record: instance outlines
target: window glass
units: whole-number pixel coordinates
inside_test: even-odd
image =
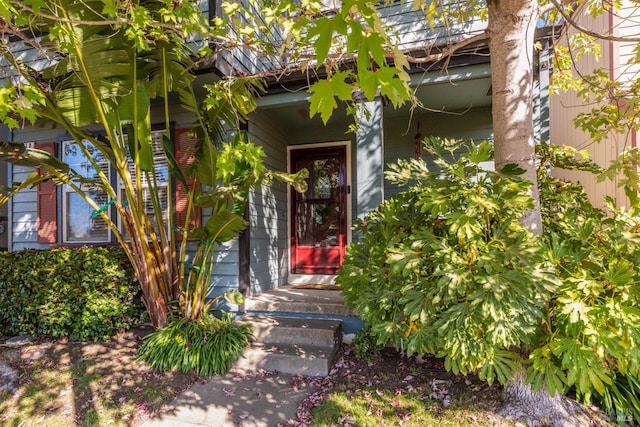
[[[92,207],[68,185],[63,185],[62,189],[63,205],[63,241],[70,243],[105,243],[111,241],[111,234],[106,223],[100,216],[96,216]],[[152,132],[152,138],[158,200],[162,210],[162,217],[159,221],[154,214],[149,182],[143,176],[141,188],[136,191],[141,198],[145,211],[156,228],[161,220],[168,227],[169,220],[168,203],[169,199],[170,183],[168,164],[162,148],[162,137],[166,131],[161,130]],[[88,182],[82,183],[82,188],[96,203],[100,207],[105,207],[105,212],[110,215],[109,200],[106,193],[97,185],[99,182],[98,173],[80,147],[73,141],[64,141],[62,145],[64,161],[85,179],[95,180],[95,184]],[[110,177],[110,166],[107,158],[88,141],[83,141],[84,146],[94,161],[107,177]],[[117,193],[123,203],[127,201],[122,179],[117,179]],[[128,168],[133,177],[134,169],[133,160],[128,157]],[[118,218],[120,229],[122,224]]]
[[[110,238],[110,232],[105,221],[99,217],[94,218],[93,214],[94,210],[88,203],[69,186],[65,184],[62,191],[63,203],[63,241],[71,243],[98,242],[108,242]],[[63,160],[74,170],[83,177],[91,180],[95,180],[95,184],[88,182],[81,183],[81,187],[98,206],[104,206],[108,201],[107,195],[98,185],[98,173],[81,148],[73,141],[64,141],[62,145],[63,151]],[[102,171],[109,177],[109,162],[89,141],[82,141],[91,157]]]

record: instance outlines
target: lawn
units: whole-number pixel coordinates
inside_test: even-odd
[[[349,347],[344,345],[332,367],[331,375],[322,381],[300,406],[299,421],[308,423],[313,427],[346,426],[475,426],[513,425],[499,418],[495,413],[501,402],[500,397],[501,389],[497,386],[490,386],[473,377],[454,376],[445,371],[441,360],[434,358],[405,357],[397,351],[387,348],[368,361],[358,359]]]

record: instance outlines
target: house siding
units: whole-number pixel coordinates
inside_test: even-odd
[[[287,209],[287,187],[283,184],[275,182],[271,185],[253,189],[250,195],[249,211],[250,233],[250,265],[249,274],[251,292],[256,293],[286,284],[288,280],[289,264],[288,214]],[[251,141],[262,147],[266,153],[265,164],[268,169],[283,171],[287,171],[287,154],[286,147],[289,140],[284,128],[269,120],[265,114],[254,114],[250,122],[249,130]]]
[[[9,227],[8,223],[9,213],[8,204],[3,204],[5,205],[0,206],[0,251],[8,249],[8,243]],[[0,163],[0,186],[7,186],[8,170],[8,166],[4,163]]]
[[[46,243],[39,243],[37,229],[37,187],[25,189],[13,197],[11,205],[10,243],[9,244],[10,250],[35,249],[47,249],[50,245]],[[32,127],[13,132],[13,142],[36,143],[36,149],[39,142],[53,142],[61,134],[61,130],[52,130]],[[22,166],[12,166],[10,180],[14,182],[22,182],[36,169]]]
[[[429,112],[423,112],[414,120],[414,124],[408,130],[406,117],[393,117],[385,118],[385,165],[401,159],[412,158],[415,154],[415,141],[414,137],[417,131],[415,121],[420,120],[420,132],[424,137],[435,136],[446,138],[480,141],[492,139],[492,116],[490,107],[473,108],[463,113],[452,114]],[[407,188],[399,187],[385,180],[384,194],[387,198]],[[423,157],[427,163],[431,164],[429,156],[423,152]]]
[[[421,54],[429,54],[434,46],[443,47],[453,42],[465,39],[482,32],[486,29],[487,23],[476,17],[470,18],[464,22],[452,25],[447,25],[441,20],[433,21],[433,30],[424,13],[412,0],[400,2],[395,2],[378,6],[378,10],[390,36],[397,40],[399,48],[406,51],[421,51]],[[276,55],[264,55],[253,49],[242,47],[238,47],[232,50],[225,50],[221,52],[218,66],[226,72],[241,74],[247,73],[251,74],[271,71],[280,69],[290,65],[289,57]],[[259,2],[250,2],[246,0],[242,2],[251,12],[251,19],[255,22],[252,26],[256,32],[249,38],[269,41],[276,47],[281,46],[286,36],[284,31],[265,22],[262,16]],[[452,7],[457,4],[464,5],[461,1],[453,1],[446,4]],[[326,1],[327,5],[339,4],[339,1]],[[248,23],[247,17],[242,17],[243,25]],[[218,8],[217,13],[223,17],[222,11]]]
[[[286,58],[274,55],[264,55],[257,51],[248,47],[238,46],[230,50],[226,49],[221,51],[218,59],[217,66],[227,74],[256,74],[264,71],[278,69],[282,68],[286,63]],[[241,36],[235,33],[230,34],[231,39],[245,40],[249,38],[265,41],[270,41],[275,46],[281,45],[284,39],[283,33],[280,29],[267,24],[263,18],[259,2],[246,1],[241,1],[248,9],[251,13],[251,22],[244,16],[240,18],[242,25],[250,26],[257,32],[250,36]],[[225,16],[219,4],[216,11],[216,15],[224,17]]]
[[[640,76],[640,64],[635,63],[636,50],[638,46],[637,42],[621,42],[616,45],[618,55],[614,55],[615,62],[613,71],[614,77],[624,84],[628,84],[637,80]],[[612,23],[616,35],[623,37],[637,37],[638,33],[638,23],[637,19],[640,8],[637,3],[627,0],[623,0],[619,12],[612,17]]]
[[[610,134],[600,143],[594,142],[588,133],[576,128],[573,123],[577,114],[590,112],[594,107],[593,103],[586,103],[573,91],[551,94],[549,103],[550,119],[550,141],[556,145],[567,145],[580,150],[586,150],[593,161],[603,167],[607,167],[622,151],[626,147],[631,146],[631,136]],[[586,172],[555,169],[551,173],[559,178],[581,183],[594,206],[605,208],[605,196],[612,196],[618,205],[623,205],[627,202],[623,190],[618,187],[618,180],[608,180],[598,183],[593,174]],[[615,43],[599,40],[601,55],[599,59],[591,55],[585,55],[576,62],[576,69],[581,74],[588,74],[598,68],[607,69],[614,75],[616,58],[619,46]],[[595,18],[588,15],[582,7],[574,16],[580,25],[605,34],[610,28],[610,15],[604,14]],[[569,26],[563,34],[558,43],[565,46],[568,39],[577,31]]]
[[[386,25],[393,30],[390,34],[395,34],[402,50],[409,51],[427,48],[434,45],[439,46],[445,45],[462,40],[483,32],[487,26],[487,22],[477,17],[470,18],[464,22],[448,26],[440,19],[433,22],[433,30],[425,16],[425,12],[419,9],[414,10],[417,6],[414,1],[393,2],[379,7],[380,14]],[[445,2],[448,7],[454,7],[458,5],[465,7],[463,2],[455,1]],[[430,2],[423,6],[428,7]]]

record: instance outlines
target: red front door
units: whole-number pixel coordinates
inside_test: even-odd
[[[301,193],[291,190],[291,248],[292,274],[335,274],[343,260],[346,248],[347,223],[346,206],[347,195],[346,172],[346,146],[336,146],[338,147],[298,149],[291,150],[291,171],[296,172],[304,168],[309,172],[307,192]]]

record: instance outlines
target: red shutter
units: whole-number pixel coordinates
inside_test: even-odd
[[[51,180],[38,184],[37,191],[37,241],[43,243],[57,243],[57,185]],[[50,143],[38,144],[37,148],[48,152],[55,155],[55,143]],[[45,173],[41,170],[39,170],[40,175]]]
[[[175,135],[175,155],[178,164],[183,171],[194,162],[193,149],[197,140],[189,135],[189,128],[177,129]],[[176,208],[175,225],[182,230],[185,226],[188,202],[187,190],[183,188],[182,183],[176,182],[176,193],[175,198]],[[201,225],[202,219],[201,208],[197,207],[192,214],[192,221],[189,228],[198,227]],[[193,181],[192,179],[187,179],[187,183],[191,185]]]

